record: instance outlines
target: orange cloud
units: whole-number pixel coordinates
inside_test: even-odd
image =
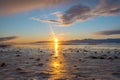
[[[54,6],[60,4],[67,3],[65,2],[69,2],[72,0],[0,0],[0,15],[7,15],[21,12],[28,11],[41,8]]]

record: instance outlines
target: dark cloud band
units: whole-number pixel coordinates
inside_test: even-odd
[[[1,37],[0,39],[0,43],[1,41],[5,41],[12,40],[18,38],[17,36],[11,36],[9,37]]]
[[[116,35],[120,34],[120,30],[111,30],[107,31],[102,31],[94,33],[94,34],[99,35]]]

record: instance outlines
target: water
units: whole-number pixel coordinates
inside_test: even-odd
[[[71,48],[82,48],[95,49],[120,49],[120,44],[105,44],[91,45],[86,45],[88,44],[84,45],[80,44],[82,45],[60,45],[61,48],[66,48],[64,49]],[[15,47],[20,47],[24,48],[22,47],[27,48],[43,48],[41,49],[48,48],[54,48],[54,45],[46,45],[32,44],[28,45],[30,44],[26,45],[28,44],[24,45],[15,45]]]
[[[120,46],[118,45],[73,45],[61,45],[57,44],[57,46],[55,45],[16,45],[10,48],[0,48],[0,64],[5,63],[5,65],[0,67],[0,80],[119,80],[120,78]]]

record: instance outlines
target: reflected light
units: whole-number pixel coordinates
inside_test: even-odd
[[[60,66],[59,61],[58,63],[57,61],[53,63],[53,66],[56,68]]]
[[[63,58],[59,53],[59,49],[60,51],[59,47],[60,49],[58,37],[57,39],[55,36],[54,40],[54,50],[55,52],[53,57],[52,57],[50,65],[51,65],[52,69],[52,74],[56,74],[54,75],[53,75],[47,80],[56,80],[63,77],[65,75],[62,75],[62,72],[66,71],[63,69],[63,61],[64,63]]]
[[[55,51],[55,57],[58,57],[58,39],[56,38],[54,39]]]

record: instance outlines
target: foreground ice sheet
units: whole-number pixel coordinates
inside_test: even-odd
[[[120,50],[118,49],[97,49],[79,48],[62,48],[58,49],[58,54],[56,57],[56,52],[54,49],[50,48],[20,48],[13,47],[9,48],[0,48],[0,80],[120,80]]]

